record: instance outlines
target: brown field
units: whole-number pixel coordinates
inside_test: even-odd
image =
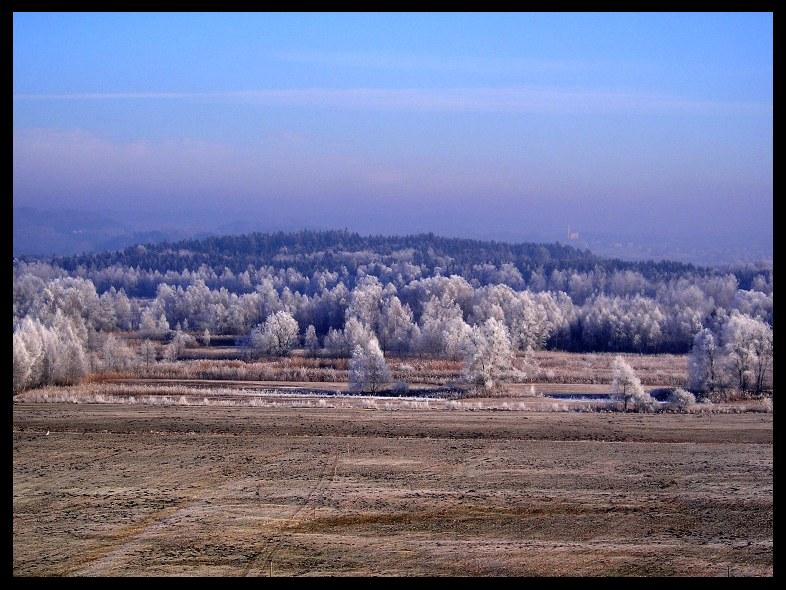
[[[189,379],[234,381],[343,383],[348,379],[348,358],[305,357],[305,351],[297,350],[287,357],[253,357],[249,351],[237,347],[211,346],[186,349],[183,360],[153,363],[148,367],[141,365],[124,373],[105,374],[108,378]],[[609,384],[612,379],[611,365],[616,354],[606,353],[570,353],[551,351],[539,351],[531,354],[537,367],[519,381],[522,383],[585,384]],[[461,380],[463,363],[459,360],[418,356],[400,356],[388,352],[386,359],[395,381],[428,385],[440,385]],[[643,384],[652,386],[677,387],[685,385],[687,370],[687,355],[653,355],[621,354],[635,370]],[[96,379],[101,380],[104,376],[99,374]]]
[[[15,575],[413,575],[706,575],[710,576],[773,575],[773,414],[639,414],[518,411],[458,411],[399,403],[395,411],[374,411],[374,405],[344,407],[327,398],[323,407],[137,406],[116,404],[14,403],[13,425],[13,571]]]

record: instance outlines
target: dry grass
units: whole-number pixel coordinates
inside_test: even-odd
[[[218,386],[211,384],[87,383],[65,387],[50,386],[24,392],[14,398],[15,403],[123,404],[130,405],[173,406],[280,407],[321,408],[333,407],[388,411],[415,410],[553,412],[605,413],[622,411],[622,403],[614,400],[575,399],[557,400],[545,396],[517,397],[506,396],[477,398],[466,398],[457,391],[442,391],[439,397],[367,395],[320,391],[316,389],[300,388],[295,390],[272,387],[247,388]],[[694,404],[681,412],[693,414],[772,413],[772,404],[769,399],[718,404]],[[658,412],[679,413],[676,409],[663,405]]]
[[[551,383],[610,383],[612,379],[611,365],[616,354],[608,353],[572,353],[545,351],[533,353],[539,367],[536,377],[537,381]],[[687,355],[673,355],[669,354],[653,355],[623,354],[621,355],[633,368],[643,384],[673,387],[684,386],[687,379]]]
[[[189,352],[201,357],[173,362],[158,362],[149,367],[139,366],[125,377],[165,378],[170,379],[200,379],[301,382],[305,381],[333,383],[348,381],[348,358],[292,356],[283,358],[272,357],[250,360],[234,358],[245,354],[223,347],[213,353],[211,348],[193,349]],[[611,364],[615,355],[599,353],[570,353],[543,351],[533,354],[539,368],[524,376],[513,377],[513,383],[608,384],[612,381]],[[394,381],[435,385],[447,385],[460,382],[463,375],[463,363],[456,360],[410,356],[396,356],[388,354],[387,359]],[[672,387],[684,386],[687,376],[687,357],[683,355],[622,355],[629,362],[645,385]],[[97,378],[109,376],[104,374]]]

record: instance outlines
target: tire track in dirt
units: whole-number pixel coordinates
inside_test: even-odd
[[[322,488],[323,493],[334,481],[337,473],[338,459],[338,454],[337,452],[333,465],[333,470],[332,474],[330,478],[330,482]],[[304,575],[310,572],[313,568],[309,566],[292,575],[294,577],[299,577]],[[344,454],[347,457],[349,453],[349,447],[348,442],[345,447]],[[297,526],[293,531],[294,533],[297,529]],[[270,559],[272,559],[272,555],[271,553]]]
[[[252,557],[243,575],[245,577],[251,577],[253,568],[260,569],[271,562],[274,555],[281,545],[288,530],[293,533],[299,523],[297,518],[309,505],[318,492],[334,481],[337,471],[338,461],[340,453],[336,449],[332,462],[328,461],[320,474],[319,479],[309,492],[304,503],[297,508],[290,514],[277,532],[269,538],[259,551]],[[332,471],[327,485],[326,482],[328,471]]]
[[[207,500],[206,491],[221,490],[235,484],[234,480],[218,487],[213,486],[227,476],[217,473],[220,468],[214,468],[207,477],[199,478],[204,483],[191,492],[196,492],[196,497],[185,498],[178,500],[171,506],[158,510],[111,534],[111,539],[83,553],[78,563],[70,565],[55,574],[60,576],[79,575],[101,575],[101,571],[110,571],[121,556],[127,553],[128,548],[149,537],[152,532],[164,528],[171,522],[176,521],[179,514]],[[168,478],[156,481],[156,485],[162,488],[179,482],[182,474],[174,474]],[[284,455],[286,450],[265,458],[266,462]],[[98,570],[97,574],[92,570]]]

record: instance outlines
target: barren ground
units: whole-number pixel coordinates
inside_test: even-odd
[[[14,403],[13,570],[16,575],[270,575],[312,575],[773,575],[772,414],[719,414],[715,415],[570,413],[421,410],[376,411],[359,408],[258,408],[98,404]]]

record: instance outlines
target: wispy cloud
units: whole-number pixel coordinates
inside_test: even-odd
[[[772,103],[703,100],[645,93],[565,89],[559,88],[527,87],[483,88],[406,89],[360,88],[333,89],[329,88],[277,89],[215,92],[129,92],[38,94],[14,94],[14,101],[39,101],[174,100],[227,101],[278,107],[299,107],[362,110],[402,111],[471,112],[552,113],[556,114],[577,113],[671,112],[716,113],[771,113]]]

